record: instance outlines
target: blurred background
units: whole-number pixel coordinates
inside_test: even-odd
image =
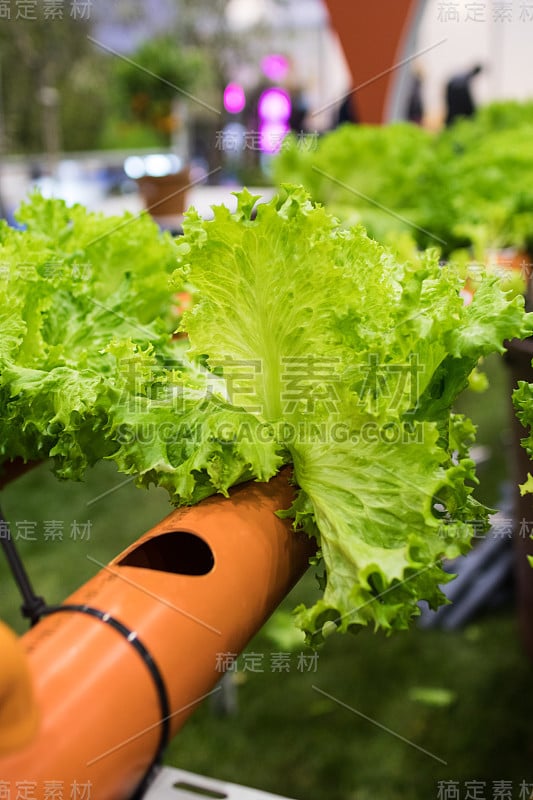
[[[8,0],[0,6],[0,195],[5,216],[10,217],[31,184],[37,181],[42,190],[105,209],[140,208],[134,180],[145,167],[137,160],[124,172],[127,156],[141,157],[170,150],[193,167],[193,181],[206,180],[209,184],[240,183],[263,185],[269,182],[269,160],[289,130],[308,134],[307,148],[314,148],[317,137],[347,118],[343,100],[354,85],[342,43],[324,0],[215,0],[191,4],[181,0],[138,0],[106,4],[99,0],[35,0],[31,2]],[[437,130],[445,120],[445,85],[450,78],[478,63],[484,67],[474,85],[475,100],[481,104],[497,99],[527,99],[532,92],[530,72],[525,68],[533,23],[533,6],[523,0],[513,2],[428,0],[416,3],[407,38],[398,47],[382,121],[409,118],[409,83],[415,75],[419,82],[422,124]],[[371,45],[393,25],[393,3],[383,2],[380,30],[371,29]],[[340,32],[344,40],[363,46],[357,24]],[[160,161],[151,170],[175,169],[176,163],[165,166]]]
[[[208,217],[212,203],[234,203],[231,192],[243,184],[270,198],[280,177],[298,181],[305,172],[297,158],[312,158],[339,126],[408,121],[430,137],[446,130],[448,82],[480,65],[470,90],[477,110],[497,102],[533,100],[533,74],[527,67],[533,27],[533,3],[455,0],[412,3],[408,24],[387,70],[387,92],[379,119],[369,118],[357,102],[362,85],[380,77],[353,79],[345,42],[378,51],[393,27],[395,0],[377,4],[381,22],[370,31],[335,28],[335,4],[314,0],[138,0],[37,0],[0,2],[0,214],[14,226],[16,208],[32,188],[110,215],[148,208],[161,226],[179,232],[183,211],[191,205]],[[329,642],[314,659],[292,624],[289,611],[300,601],[310,602],[316,589],[310,572],[248,648],[228,677],[222,703],[204,703],[167,751],[168,764],[303,800],[453,800],[527,800],[533,793],[533,702],[531,664],[518,623],[518,598],[511,538],[521,520],[515,501],[516,473],[511,392],[517,378],[499,355],[482,365],[490,385],[483,393],[462,396],[459,410],[470,414],[477,426],[478,499],[496,510],[494,527],[483,542],[476,542],[477,560],[449,566],[460,575],[455,619],[422,611],[420,625],[387,639],[370,631]],[[38,591],[57,603],[96,572],[94,561],[106,562],[171,510],[163,490],[140,491],[106,463],[91,470],[83,484],[59,483],[44,463],[2,490],[1,505],[12,528],[27,531],[17,542]],[[495,147],[488,142],[485,151],[502,156],[496,166],[470,161],[450,172],[459,197],[464,174],[509,174],[514,132],[521,128],[520,159],[513,163],[513,180],[521,179],[520,210],[532,214],[533,159],[530,120],[523,127],[514,110],[498,128],[511,133]],[[494,134],[485,116],[482,127],[446,140],[433,158],[475,154],[480,138]],[[25,629],[14,584],[1,560],[0,617],[20,632]],[[452,185],[432,160],[427,173],[437,192],[426,221],[436,233],[441,210],[454,204],[443,187]],[[416,153],[423,140],[415,140],[403,176],[395,171],[405,152],[393,149],[389,166],[396,187],[416,172]],[[481,241],[476,234],[457,224],[447,239],[463,250]],[[473,196],[465,191],[454,212],[463,224]],[[157,195],[149,179],[180,178]],[[528,263],[533,227],[518,237]],[[346,180],[346,161],[341,161],[332,182]],[[356,179],[370,175],[372,164],[367,160]],[[399,237],[393,241],[400,250],[412,246]],[[383,231],[372,215],[362,221]],[[290,159],[287,134],[298,157]]]

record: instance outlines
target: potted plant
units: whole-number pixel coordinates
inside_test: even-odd
[[[147,39],[130,57],[117,60],[115,73],[118,95],[121,99],[125,119],[132,121],[142,130],[146,131],[153,141],[172,156],[166,160],[162,154],[149,160],[135,159],[131,174],[136,180],[146,208],[160,222],[183,214],[186,206],[186,191],[189,181],[189,154],[187,119],[188,100],[205,71],[205,62],[198,49],[184,47],[172,34]]]

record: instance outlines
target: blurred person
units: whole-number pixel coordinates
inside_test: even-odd
[[[415,124],[422,124],[424,115],[424,111],[422,91],[423,78],[421,70],[413,70],[410,77],[410,86],[407,98],[406,110],[405,115],[407,120]]]
[[[288,122],[291,132],[298,133],[304,133],[308,132],[307,122],[307,118],[309,111],[309,105],[307,97],[304,91],[300,88],[290,90],[291,106],[291,112]]]
[[[482,70],[482,66],[478,64],[468,71],[459,73],[450,79],[446,85],[446,113],[445,122],[446,126],[451,125],[457,117],[470,117],[475,113],[476,107],[471,90],[471,83],[474,77],[478,75]]]
[[[343,99],[337,111],[333,126],[334,128],[344,123],[348,123],[357,124],[359,120],[357,110],[354,91],[350,91]]]

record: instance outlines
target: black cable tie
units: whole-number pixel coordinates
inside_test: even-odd
[[[21,612],[24,617],[29,619],[31,626],[34,626],[40,619],[46,607],[46,603],[43,597],[36,594],[24,565],[11,534],[10,528],[0,509],[0,527],[3,534],[8,533],[0,538],[0,542],[15,581],[22,597],[23,602],[21,606]]]
[[[169,698],[165,682],[157,664],[147,648],[138,637],[136,633],[111,615],[96,608],[82,604],[67,604],[63,605],[45,607],[42,612],[43,616],[59,612],[76,612],[86,614],[93,617],[110,626],[125,638],[127,642],[140,655],[152,678],[158,696],[161,716],[161,724],[160,739],[153,759],[130,800],[140,800],[143,796],[154,777],[156,768],[162,763],[162,759],[170,738],[170,721],[171,715]]]

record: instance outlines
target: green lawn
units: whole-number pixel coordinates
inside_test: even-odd
[[[239,671],[231,676],[237,685],[238,713],[220,717],[206,701],[174,740],[167,753],[168,764],[305,800],[439,800],[438,781],[458,781],[461,800],[473,792],[471,780],[486,782],[472,797],[498,800],[495,781],[509,781],[513,792],[499,797],[521,798],[520,787],[524,780],[533,784],[533,698],[531,687],[532,666],[521,651],[513,607],[482,616],[460,632],[415,629],[388,638],[365,631],[356,637],[332,638],[318,654],[315,672],[312,660],[300,665],[301,652],[310,655],[282,618],[260,631],[238,663]],[[0,504],[14,531],[29,531],[28,522],[34,522],[33,541],[17,541],[38,592],[50,602],[58,602],[99,569],[90,558],[104,563],[170,511],[164,491],[139,491],[107,463],[91,471],[83,484],[59,483],[43,464],[6,488],[0,495]],[[497,505],[502,482],[508,477],[508,418],[506,376],[500,361],[494,358],[488,366],[492,382],[490,392],[463,400],[480,427],[480,442],[491,448],[492,457],[479,468],[483,484],[477,496],[489,503]],[[0,616],[20,632],[27,626],[18,613],[19,599],[4,562],[0,559],[1,587]],[[282,605],[285,612],[314,593],[314,578],[309,572]],[[289,671],[273,669],[273,654],[282,652]],[[63,540],[45,539],[45,531],[63,529]]]
[[[175,739],[168,754],[168,762],[204,774],[243,783],[304,800],[405,800],[438,798],[438,781],[513,780],[517,790],[522,779],[533,781],[533,755],[531,666],[520,651],[513,614],[509,611],[479,622],[458,633],[414,630],[388,639],[368,633],[344,640],[332,640],[319,655],[316,672],[299,672],[296,657],[289,673],[272,673],[269,654],[276,649],[259,635],[252,651],[264,653],[264,673],[241,672],[238,713],[226,719],[215,716],[207,705],[200,709]],[[442,689],[445,706],[417,702],[416,691],[422,688]],[[241,669],[247,665],[241,657]]]
[[[48,603],[60,602],[71,592],[97,572],[99,568],[90,558],[105,563],[171,511],[166,494],[163,490],[140,491],[125,476],[116,472],[114,465],[105,463],[90,471],[83,483],[60,482],[51,473],[48,464],[40,465],[5,488],[0,494],[0,503],[5,517],[11,525],[12,533],[38,593],[44,595]],[[2,559],[0,566],[2,577],[2,595],[0,599],[0,617],[21,632],[26,627],[18,612],[19,600],[15,587],[6,577],[7,567]],[[62,538],[51,539],[50,531],[55,529]],[[33,540],[21,538],[26,535]]]

